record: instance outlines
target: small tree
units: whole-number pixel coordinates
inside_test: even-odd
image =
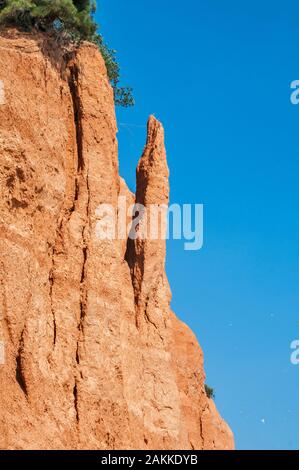
[[[205,385],[205,390],[206,394],[209,399],[215,399],[215,394],[214,389],[210,387],[206,384]]]
[[[97,25],[94,19],[94,14],[96,10],[96,2],[93,0],[0,0],[0,26],[4,27],[11,26],[15,26],[26,31],[37,30],[44,32],[50,32],[56,34],[57,36],[62,35],[68,41],[77,44],[81,41],[86,40],[97,44],[102,54],[105,61],[109,78],[114,90],[115,98],[115,103],[126,107],[134,104],[131,88],[119,88],[120,70],[115,55],[115,51],[108,48],[102,37],[97,31]]]

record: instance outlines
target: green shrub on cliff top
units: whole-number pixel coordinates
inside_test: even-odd
[[[115,51],[108,48],[104,42],[102,37],[97,31],[97,25],[94,19],[94,15],[96,8],[96,2],[92,0],[0,0],[0,26],[4,27],[11,26],[15,26],[26,31],[37,30],[45,32],[51,32],[62,37],[69,42],[78,43],[83,40],[85,40],[95,43],[99,48],[105,60],[109,78],[114,89],[115,99],[116,104],[124,106],[132,106],[134,103],[132,95],[132,90],[129,88],[119,88],[120,71],[115,56]]]

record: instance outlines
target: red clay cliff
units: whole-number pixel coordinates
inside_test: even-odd
[[[168,171],[162,125],[153,117],[149,118],[147,143],[137,169],[137,190],[134,196],[119,175],[114,102],[103,59],[95,46],[85,43],[75,52],[65,53],[44,37],[13,32],[0,39],[0,75],[4,93],[0,111],[0,338],[5,350],[4,364],[0,365],[0,449],[232,449],[234,445],[232,433],[206,394],[202,352],[194,335],[170,310],[171,295],[165,272],[165,241],[161,240],[101,240],[96,236],[97,209],[102,202],[116,207],[119,195],[126,196],[128,203],[167,204],[169,195]]]

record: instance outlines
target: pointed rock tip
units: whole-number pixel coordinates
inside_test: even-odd
[[[148,145],[154,142],[159,136],[164,142],[164,129],[162,124],[159,120],[158,121],[154,115],[150,115],[148,120],[147,127],[147,145]]]
[[[157,125],[158,125],[162,126],[161,122],[153,115],[150,115],[148,119],[148,126]]]
[[[162,124],[154,115],[150,115],[148,119],[148,124],[147,122],[148,130],[155,128],[162,128],[163,130],[163,126]]]
[[[137,188],[138,186],[138,179],[142,173],[152,174],[160,175],[164,175],[168,178],[169,173],[166,154],[164,139],[164,129],[160,121],[155,118],[155,116],[151,115],[148,120],[146,144],[144,148],[143,153],[141,157],[137,166]]]

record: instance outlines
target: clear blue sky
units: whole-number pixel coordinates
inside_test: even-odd
[[[168,247],[167,270],[173,293],[173,309],[195,332],[204,351],[208,384],[216,389],[216,403],[223,416],[233,428],[238,449],[299,449],[299,367],[290,364],[290,342],[299,338],[299,253],[299,189],[298,184],[299,162],[299,107],[290,104],[290,82],[299,78],[299,1],[217,0],[100,0],[97,16],[106,40],[117,52],[122,71],[122,84],[133,86],[136,102],[135,109],[118,109],[120,170],[133,190],[135,183],[135,167],[142,151],[145,138],[145,125],[149,114],[153,113],[164,123],[171,178],[171,201],[179,203],[203,203],[205,207],[205,245],[200,252],[186,252],[181,241],[170,241]]]

